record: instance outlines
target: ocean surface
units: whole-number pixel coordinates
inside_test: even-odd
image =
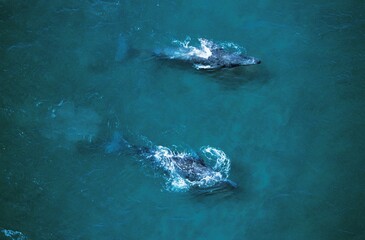
[[[360,0],[308,1],[234,1],[102,0],[60,1],[32,0],[24,1],[0,0],[0,239],[34,240],[73,239],[77,240],[158,239],[217,239],[250,240],[365,239],[365,2]],[[118,151],[114,155],[102,150],[116,131],[131,143],[141,145],[150,144],[182,149],[188,152],[198,152],[204,147],[211,146],[224,152],[230,161],[229,178],[238,184],[238,188],[224,193],[203,194],[168,189],[164,176],[135,156]],[[260,65],[208,72],[157,59],[151,55],[154,49],[171,45],[173,41],[191,39],[192,43],[199,38],[240,45],[247,54],[262,59]]]

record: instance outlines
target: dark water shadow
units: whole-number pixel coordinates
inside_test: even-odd
[[[238,190],[238,188],[227,186],[226,187],[214,188],[194,188],[189,190],[190,197],[199,201],[207,198],[220,199],[228,199],[234,196]]]
[[[223,89],[228,90],[236,90],[242,87],[253,83],[255,84],[264,85],[273,77],[264,65],[255,65],[253,66],[245,66],[228,69],[229,68],[214,70],[216,71],[207,71],[205,72],[199,71],[199,74],[204,74],[208,78],[214,82],[218,83]]]
[[[237,183],[237,187],[233,187],[229,185],[225,185],[221,188],[216,188],[208,189],[210,188],[202,189],[196,188],[191,189],[187,192],[185,197],[193,201],[204,203],[214,202],[219,201],[249,201],[250,197],[252,191],[250,181],[251,183],[249,169],[243,167],[238,165],[233,165],[232,168],[235,172],[239,172],[240,178],[237,178],[234,173],[230,178]]]

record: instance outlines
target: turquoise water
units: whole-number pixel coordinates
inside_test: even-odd
[[[361,1],[223,1],[116,1],[112,0],[64,1],[13,1],[1,0],[0,5],[0,164],[0,239],[10,239],[4,229],[18,231],[29,239],[349,239],[364,239],[365,139],[365,78],[365,3]],[[223,150],[231,160],[230,178],[240,185],[232,194],[195,195],[190,192],[173,192],[166,190],[164,179],[134,157],[123,154],[105,154],[100,148],[118,129],[130,141],[140,145],[150,140],[154,144],[199,150],[203,146],[212,146]],[[173,40],[183,40],[188,36],[195,40],[200,37],[239,44],[251,55],[262,59],[260,65],[206,73],[187,67],[156,60],[149,55],[153,48],[170,45]],[[23,239],[19,234],[13,239]]]

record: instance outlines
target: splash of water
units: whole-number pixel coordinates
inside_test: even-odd
[[[181,48],[183,54],[187,54],[189,56],[194,56],[207,59],[208,58],[212,55],[212,42],[206,39],[200,38],[198,39],[200,43],[200,48],[199,48],[189,45],[190,43],[190,38],[187,38],[182,42],[178,40],[174,40],[173,43],[178,44]]]
[[[195,47],[191,45],[190,46],[191,38],[187,37],[184,41],[174,40],[173,39],[173,43],[178,45],[181,48],[179,48],[180,55],[185,54],[189,56],[193,56],[202,58],[206,59],[210,57],[212,55],[212,51],[215,49],[223,49],[227,51],[236,53],[237,54],[246,53],[246,50],[242,47],[234,43],[230,42],[213,42],[213,41],[202,38],[198,38],[200,45],[199,47]],[[176,54],[179,54],[177,51]]]
[[[213,167],[214,170],[222,173],[225,179],[229,177],[230,165],[230,160],[223,151],[209,146],[205,146],[207,147],[202,147],[201,150],[205,157],[211,161],[215,162],[215,164]]]

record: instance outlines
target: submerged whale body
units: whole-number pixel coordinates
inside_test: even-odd
[[[160,146],[156,146],[150,147],[130,145],[120,134],[115,134],[111,142],[108,143],[105,147],[105,152],[109,153],[127,150],[131,153],[136,155],[149,162],[155,167],[163,172],[167,180],[169,190],[178,191],[186,191],[190,189],[196,189],[207,192],[220,191],[224,189],[232,189],[237,188],[237,184],[228,179],[228,173],[230,169],[230,161],[225,155],[223,151],[210,147],[202,148],[202,152],[210,158],[215,158],[216,164],[213,166],[206,164],[203,158],[194,153],[173,151],[166,147]]]
[[[223,68],[231,68],[241,66],[260,64],[262,61],[254,57],[248,56],[235,49],[236,51],[228,48],[223,45],[216,44],[211,41],[204,39],[198,39],[200,43],[200,47],[194,47],[189,45],[189,43],[183,43],[176,47],[171,48],[167,48],[155,50],[154,55],[162,59],[167,59],[179,61],[192,63],[196,69],[204,69],[211,70]]]

